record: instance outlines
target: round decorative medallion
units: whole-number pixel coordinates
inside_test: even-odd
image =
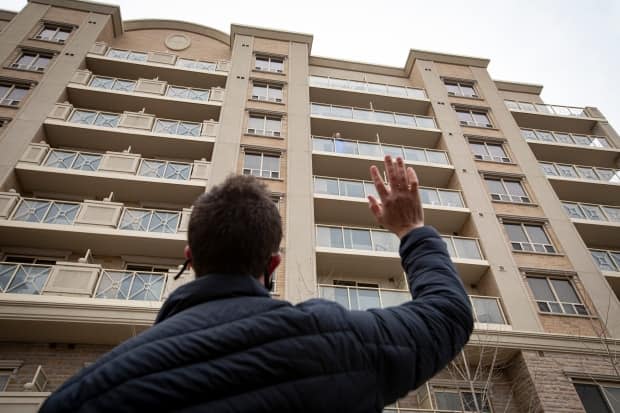
[[[171,34],[166,38],[164,43],[169,49],[177,51],[186,49],[190,46],[191,42],[189,37],[183,34]]]

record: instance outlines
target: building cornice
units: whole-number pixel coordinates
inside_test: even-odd
[[[13,19],[18,13],[18,12],[11,11],[2,9],[0,9],[0,21],[9,21]]]
[[[175,20],[155,19],[141,19],[139,20],[130,20],[123,22],[124,31],[129,31],[151,29],[165,29],[189,32],[209,37],[228,45],[230,44],[230,36],[224,32],[205,26],[193,23]]]
[[[542,91],[543,87],[542,85],[526,83],[515,82],[499,80],[494,80],[495,85],[499,90],[515,92],[527,93],[539,95]]]
[[[441,63],[487,68],[490,61],[489,59],[459,55],[413,49],[410,49],[405,66],[405,72],[410,74],[416,59],[425,60]]]
[[[308,45],[308,54],[310,54],[313,41],[313,35],[309,34],[264,28],[235,24],[231,24],[230,37],[230,42],[231,48],[234,43],[234,39],[236,35],[244,35],[269,39],[300,43],[304,43]]]
[[[308,63],[312,66],[316,66],[354,71],[400,77],[406,77],[406,74],[403,69],[398,67],[360,62],[344,60],[326,57],[316,56],[311,56]]]
[[[78,0],[28,0],[29,2],[34,3],[47,5],[55,7],[70,9],[101,14],[106,14],[111,16],[115,36],[120,36],[123,32],[123,26],[121,16],[120,8],[119,6],[102,3]]]

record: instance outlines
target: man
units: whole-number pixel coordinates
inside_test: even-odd
[[[376,167],[371,167],[371,174],[380,199],[369,196],[369,206],[378,223],[401,238],[400,251],[413,299],[397,307],[350,312],[334,302],[314,299],[295,305],[271,298],[265,286],[281,259],[278,252],[282,234],[280,216],[265,187],[250,177],[232,177],[196,200],[190,220],[186,253],[198,278],[178,288],[163,305],[154,326],[142,334],[123,343],[61,386],[43,405],[41,412],[271,412],[377,412],[419,386],[441,369],[462,349],[471,334],[473,322],[469,301],[441,238],[433,228],[423,226],[423,211],[418,191],[418,180],[412,168],[405,168],[401,157],[395,163],[388,155],[384,161],[390,187],[385,186]]]

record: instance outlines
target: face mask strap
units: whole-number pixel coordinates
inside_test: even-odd
[[[174,278],[172,279],[177,280],[187,268],[191,261],[190,259],[186,259],[184,263],[179,271],[174,277]]]

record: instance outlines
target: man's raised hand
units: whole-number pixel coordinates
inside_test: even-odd
[[[380,199],[378,200],[372,195],[368,195],[369,207],[380,225],[394,233],[401,238],[414,229],[424,225],[424,217],[422,205],[418,190],[418,178],[412,167],[405,168],[402,157],[398,157],[395,163],[389,155],[384,160],[389,186],[385,185],[377,167],[373,165],[370,169],[371,176]]]

